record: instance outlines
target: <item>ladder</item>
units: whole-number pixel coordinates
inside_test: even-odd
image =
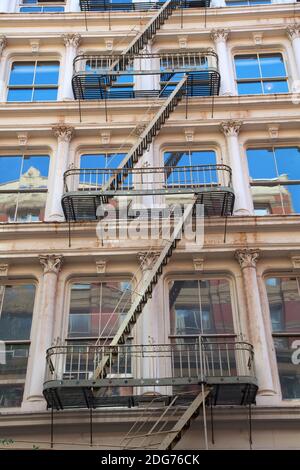
[[[170,238],[164,246],[160,254],[152,268],[143,280],[141,289],[139,293],[135,295],[132,303],[123,321],[119,327],[110,345],[111,346],[116,346],[120,344],[125,344],[127,337],[130,335],[131,331],[149,298],[152,296],[153,290],[157,283],[163,271],[164,266],[168,264],[173,252],[177,245],[177,241],[180,236],[184,224],[188,218],[192,213],[196,200],[196,196],[194,196],[191,203],[187,205],[182,216],[178,222],[176,223]],[[105,369],[109,361],[109,356],[104,355],[101,359],[94,372],[94,379],[105,376]]]
[[[205,407],[205,401],[210,392],[210,389],[201,387],[201,390],[187,407],[180,404],[180,395],[175,395],[167,406],[163,407],[162,413],[158,417],[154,423],[147,432],[141,432],[143,427],[149,426],[149,421],[142,417],[143,421],[141,426],[137,427],[138,420],[133,426],[121,442],[122,448],[127,449],[145,449],[172,450],[185,433],[189,428],[192,422],[199,414],[201,406]],[[149,411],[153,413],[154,411],[152,407]],[[172,420],[177,422],[172,426]]]

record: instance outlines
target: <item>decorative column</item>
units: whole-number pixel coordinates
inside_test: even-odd
[[[61,200],[64,189],[64,185],[63,176],[68,167],[69,154],[70,150],[70,143],[74,132],[74,128],[66,125],[58,125],[52,128],[57,140],[57,149],[53,164],[52,178],[49,184],[49,214],[48,221],[63,221],[64,217],[61,204]]]
[[[46,364],[46,352],[48,348],[52,346],[55,314],[55,308],[56,294],[58,275],[62,265],[63,259],[63,255],[48,254],[38,256],[43,269],[43,280],[40,306],[38,314],[39,316],[37,326],[35,332],[31,366],[31,378],[27,402],[39,402],[44,399],[42,394],[43,384],[45,378]]]
[[[217,8],[226,7],[226,1],[224,0],[212,0],[211,3],[211,8]]]
[[[80,6],[79,0],[68,0],[67,4],[66,11],[73,12],[81,11]]]
[[[226,95],[228,96],[235,95],[235,85],[230,62],[228,54],[228,51],[226,42],[229,34],[229,30],[225,29],[213,29],[211,32],[211,37],[214,41],[219,63],[219,70],[221,77],[221,84],[220,95]]]
[[[297,67],[298,74],[298,78],[300,81],[300,23],[295,23],[291,25],[289,25],[286,29],[286,31],[292,44],[294,54]]]
[[[64,69],[64,74],[61,89],[60,96],[60,100],[64,101],[67,100],[73,100],[74,98],[72,87],[73,62],[77,54],[77,49],[81,41],[81,37],[80,34],[74,34],[70,33],[62,35],[66,50],[65,54]]]
[[[17,4],[18,0],[1,0],[0,3],[0,12],[8,13],[12,13],[17,11]]]
[[[252,204],[249,183],[246,179],[243,170],[239,146],[238,136],[242,123],[241,121],[228,120],[221,123],[221,129],[226,138],[230,165],[232,170],[233,187],[235,192],[235,200],[234,213],[237,215],[249,215],[252,211]]]
[[[0,35],[0,102],[5,100],[5,96],[4,98],[5,90],[5,75],[6,69],[5,65],[6,59],[3,55],[3,53],[7,45],[7,40],[6,36],[2,35]]]
[[[246,301],[247,309],[247,321],[249,326],[250,340],[254,348],[254,353],[255,369],[259,388],[258,395],[274,395],[274,390],[271,369],[270,359],[268,353],[267,340],[263,318],[263,314],[260,299],[259,289],[256,270],[256,264],[259,257],[259,250],[255,249],[243,249],[235,251],[235,256],[241,267]]]

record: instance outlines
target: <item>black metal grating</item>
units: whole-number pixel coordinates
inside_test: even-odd
[[[96,192],[85,193],[84,191],[79,192],[66,193],[62,199],[62,205],[65,217],[67,221],[75,222],[86,221],[95,221],[100,219],[97,216],[97,210],[102,204],[107,202],[107,198]],[[204,204],[204,216],[217,216],[219,217],[232,215],[235,197],[233,191],[229,188],[220,187],[211,189],[205,188],[202,193],[200,190],[197,195],[197,204]]]
[[[157,90],[133,90],[123,89],[116,84],[106,89],[107,76],[104,75],[84,72],[79,72],[74,75],[72,79],[72,86],[75,99],[86,100],[103,100],[132,99],[167,98],[172,92],[174,88],[170,87],[166,87],[163,91]],[[215,70],[204,70],[202,71],[188,73],[188,78],[187,85],[182,95],[190,97],[218,96],[220,87],[220,74]]]
[[[164,2],[152,2],[154,3],[146,2],[132,2],[112,3],[108,0],[80,0],[81,11],[92,12],[119,11],[140,11],[155,10],[159,9],[163,6]],[[210,5],[210,0],[183,0],[178,8],[208,8]]]

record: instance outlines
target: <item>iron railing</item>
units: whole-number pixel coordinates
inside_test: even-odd
[[[156,2],[130,2],[125,0],[122,2],[114,3],[109,0],[80,0],[81,11],[91,12],[112,11],[151,11],[159,9],[163,6],[164,2],[160,1]],[[178,8],[208,8],[210,5],[210,0],[182,0],[177,3],[179,3]]]
[[[113,346],[89,345],[83,345],[77,344],[53,347],[47,350],[47,360],[46,381],[95,380],[95,372],[99,363],[105,359],[107,366],[101,370],[98,380],[108,381],[113,386],[115,380],[124,378],[130,387],[130,378],[137,382],[150,384],[152,378],[154,386],[160,382],[156,379],[161,379],[161,385],[176,383],[181,379],[181,383],[189,383],[190,378],[203,382],[213,378],[255,377],[253,346],[247,342],[224,338],[199,336],[195,341],[155,345],[133,345],[129,344]]]
[[[192,166],[129,168],[128,167],[118,168],[78,169],[71,169],[66,171],[64,175],[64,189],[65,193],[72,191],[92,192],[95,191],[106,193],[108,192],[140,194],[153,194],[179,192],[196,192],[200,189],[207,188],[226,187],[230,188],[232,185],[232,172],[229,166],[222,164],[215,165],[196,165]]]

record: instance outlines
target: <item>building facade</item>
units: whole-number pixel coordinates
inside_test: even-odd
[[[201,365],[218,379],[221,397],[223,381],[227,386],[223,401],[206,389],[207,401],[175,449],[299,449],[300,435],[300,3],[291,1],[211,0],[172,1],[163,18],[164,4],[89,0],[0,0],[0,374],[0,447],[23,448],[82,448],[117,449],[131,444],[123,438],[132,426],[146,420],[150,427],[159,414],[159,397],[184,396],[204,386],[198,375],[197,355],[188,356],[200,338]],[[113,213],[108,215],[107,230],[113,227],[122,207],[162,210],[176,202],[189,202],[195,193],[204,208],[202,243],[164,239],[159,230],[156,239],[147,236],[149,218],[131,218],[132,229],[146,236],[120,237],[99,233],[99,209],[108,202]],[[241,378],[251,374],[251,399],[233,400]],[[121,332],[115,344],[120,350],[102,350]],[[143,404],[132,401],[132,396],[152,397]],[[175,424],[183,404],[168,420]],[[133,308],[135,294],[146,300]],[[99,379],[106,391],[102,394],[93,381]],[[247,359],[244,365],[239,364],[240,348]],[[118,218],[118,235],[123,222]]]

